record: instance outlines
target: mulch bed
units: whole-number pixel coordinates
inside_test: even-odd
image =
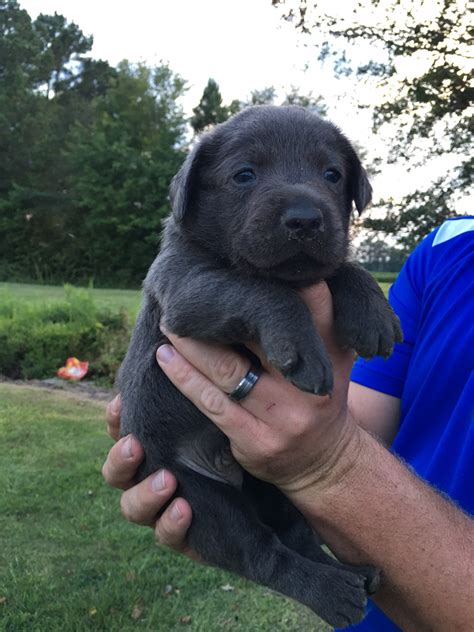
[[[113,389],[109,389],[97,386],[92,382],[83,381],[79,382],[70,382],[56,377],[43,380],[33,379],[35,380],[16,380],[10,379],[0,374],[0,383],[5,383],[44,388],[50,390],[57,390],[64,391],[96,400],[104,401],[108,401],[112,399],[114,395]]]

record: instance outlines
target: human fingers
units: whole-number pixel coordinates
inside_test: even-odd
[[[310,311],[316,328],[323,340],[326,348],[331,357],[332,364],[335,377],[335,390],[341,390],[345,391],[349,374],[355,358],[355,353],[353,349],[343,348],[338,344],[335,333],[332,295],[326,282],[323,281],[315,285],[305,288],[300,291],[302,297]],[[338,379],[341,375],[345,377],[342,380]],[[334,391],[332,395],[338,395]]]
[[[138,440],[132,435],[127,435],[118,441],[110,450],[106,460],[102,468],[102,474],[108,484],[116,488],[123,489],[127,489],[132,486],[137,469],[144,456],[143,448]]]
[[[199,556],[186,545],[185,536],[191,522],[192,512],[187,502],[183,499],[179,499],[179,503],[176,508],[176,499],[164,512],[157,522],[157,515],[176,490],[177,484],[175,477],[169,472],[165,470],[161,470],[135,485],[134,480],[137,468],[144,455],[142,446],[131,434],[116,443],[111,449],[102,470],[104,478],[111,486],[124,489],[121,499],[121,509],[124,516],[130,521],[135,523],[154,527],[159,542],[186,554],[194,559],[199,560]]]
[[[235,440],[239,442],[246,436],[250,442],[256,429],[261,422],[239,405],[234,402],[206,376],[197,369],[171,345],[166,344],[159,347],[157,351],[157,359],[162,369],[173,384],[228,436],[231,441]],[[186,339],[186,343],[194,343],[190,339]]]
[[[106,409],[106,414],[107,432],[114,440],[118,440],[120,435],[120,424],[121,402],[120,393],[115,398],[108,403]]]
[[[203,342],[188,338],[181,338],[166,331],[167,336],[175,349],[179,352],[181,358],[174,358],[179,364],[184,356],[186,361],[196,368],[203,377],[208,379],[213,385],[205,385],[197,375],[194,379],[182,380],[193,376],[190,370],[185,375],[181,375],[181,370],[176,363],[173,368],[161,366],[165,372],[169,370],[175,371],[176,386],[201,409],[209,417],[209,401],[212,397],[212,407],[217,410],[216,405],[223,410],[219,415],[224,420],[228,414],[239,415],[242,408],[261,422],[270,423],[274,429],[281,423],[287,425],[295,415],[295,403],[297,407],[299,420],[303,417],[301,407],[313,407],[312,397],[298,390],[275,371],[270,374],[265,371],[261,373],[257,382],[248,395],[237,405],[229,399],[227,393],[232,392],[246,374],[250,366],[250,361],[227,347]],[[205,388],[206,405],[203,409],[203,401],[199,394],[199,388]],[[185,364],[182,369],[186,371]]]
[[[192,520],[192,511],[190,506],[184,498],[176,498],[164,512],[156,523],[155,530],[155,536],[158,542],[186,555],[192,559],[202,562],[202,558],[193,550],[187,544],[186,536]]]
[[[332,297],[328,285],[324,280],[314,285],[301,289],[300,294],[312,314],[313,320],[321,336],[325,339],[332,338],[332,331],[334,320]]]
[[[272,482],[282,488],[298,488],[316,480],[338,441],[341,425],[338,420],[339,405],[335,408],[331,397],[318,398],[301,392],[291,385],[280,384],[268,376],[268,380],[274,381],[274,408],[267,411],[268,422],[256,417],[244,408],[252,393],[239,404],[235,403],[216,385],[196,368],[172,346],[166,344],[158,348],[157,359],[162,369],[173,384],[208,418],[229,438],[233,455],[243,468],[258,478]],[[314,404],[305,404],[306,400],[324,400],[325,404],[318,404],[319,414],[315,416]],[[295,390],[292,397],[285,393],[284,387]],[[279,413],[288,405],[288,417]],[[255,396],[256,403],[261,398]]]
[[[145,525],[154,527],[159,512],[169,500],[175,492],[177,486],[177,482],[174,476],[166,470],[159,470],[142,481],[128,488],[121,496],[121,510],[126,519],[133,523]]]

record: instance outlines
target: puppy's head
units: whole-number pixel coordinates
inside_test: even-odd
[[[302,284],[312,283],[329,275],[345,260],[348,248],[348,228],[353,202],[360,213],[370,201],[372,188],[356,154],[348,140],[331,124],[299,107],[256,106],[246,109],[200,139],[170,186],[174,219],[186,235],[218,257],[245,272]]]

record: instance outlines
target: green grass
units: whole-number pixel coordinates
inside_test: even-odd
[[[389,272],[371,271],[372,276],[379,282],[392,283],[395,281],[399,273],[397,272]]]
[[[65,292],[63,286],[55,286],[15,283],[0,283],[0,291],[6,290],[18,299],[33,302],[48,302],[61,300],[65,300]],[[124,308],[132,314],[136,314],[139,308],[141,299],[141,292],[137,290],[111,289],[99,289],[93,288],[91,291],[95,302],[100,307],[107,307],[114,310],[118,310]]]
[[[200,566],[168,550],[155,546],[152,531],[126,522],[119,512],[119,492],[106,486],[100,474],[102,463],[111,443],[104,430],[103,406],[73,395],[29,387],[0,384],[0,431],[2,492],[0,496],[0,631],[50,632],[102,630],[109,632],[140,630],[167,632],[182,630],[205,632],[223,631],[242,632],[316,632],[328,629],[305,608],[253,584],[208,567]],[[225,585],[232,585],[233,591],[223,591]]]
[[[115,310],[116,309],[124,308],[135,318],[141,302],[141,292],[137,290],[111,289],[101,289],[93,288],[92,293],[93,297],[98,306],[108,307]],[[45,301],[64,300],[65,296],[64,288],[61,286],[55,286],[13,283],[0,283],[0,292],[4,289],[8,290],[13,296],[19,299],[27,301]],[[386,295],[391,284],[387,282],[379,282],[379,284]]]

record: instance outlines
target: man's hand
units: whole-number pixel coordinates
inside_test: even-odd
[[[190,505],[183,498],[176,498],[157,520],[157,515],[175,492],[177,483],[173,475],[165,470],[161,470],[136,485],[134,479],[138,467],[144,456],[143,448],[135,437],[129,435],[120,439],[111,449],[102,470],[104,478],[111,486],[124,490],[121,499],[122,514],[130,521],[154,528],[156,538],[159,542],[198,560],[197,555],[187,547],[185,537],[192,518]],[[120,432],[120,395],[108,404],[106,413],[107,431],[113,439],[118,440]]]
[[[332,361],[335,387],[331,396],[317,396],[300,391],[270,365],[257,347],[251,348],[262,360],[264,371],[251,393],[238,404],[230,400],[227,393],[231,392],[249,369],[249,361],[228,348],[177,336],[165,331],[172,345],[164,345],[158,349],[157,356],[160,366],[177,388],[189,399],[229,437],[234,458],[248,471],[257,477],[275,484],[288,495],[308,489],[325,488],[342,478],[358,455],[358,427],[348,414],[347,397],[350,372],[354,358],[353,351],[341,351],[334,342],[332,331],[333,317],[331,295],[325,282],[306,290],[303,295],[313,315],[315,324],[324,340]]]

